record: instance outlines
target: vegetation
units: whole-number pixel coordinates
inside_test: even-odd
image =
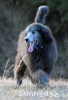
[[[55,37],[57,41],[59,54],[57,71],[58,70],[56,74],[59,76],[59,75],[63,77],[68,77],[67,71],[68,69],[68,0],[0,0],[0,38],[1,36],[0,41],[0,59],[1,57],[0,62],[0,73],[2,76],[4,69],[3,71],[6,61],[9,59],[11,59],[11,62],[9,66],[14,63],[15,56],[16,54],[17,42],[19,34],[29,23],[33,22],[37,9],[40,5],[48,5],[50,9],[50,11],[47,17],[47,21],[44,23],[46,24],[51,28]],[[60,67],[60,72],[59,70]]]

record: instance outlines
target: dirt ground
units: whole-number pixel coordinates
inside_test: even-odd
[[[59,79],[61,80],[51,80],[49,84],[50,85],[42,89],[38,88],[35,84],[34,86],[29,79],[30,78],[24,78],[23,81],[22,85],[19,87],[17,87],[16,82],[13,78],[13,80],[11,79],[2,78],[2,80],[0,77],[0,100],[68,100],[68,81],[64,80]]]

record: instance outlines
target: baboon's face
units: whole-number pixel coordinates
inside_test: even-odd
[[[39,44],[41,36],[40,35],[38,31],[34,28],[30,30],[27,32],[26,38],[25,36],[25,41],[28,42],[29,46],[28,50],[29,52],[33,52],[34,50],[37,46],[37,44]]]

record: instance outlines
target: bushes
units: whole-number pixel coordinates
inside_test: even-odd
[[[68,0],[47,0],[47,3],[51,9],[58,10],[60,14],[61,18],[61,22],[63,23],[68,21]]]
[[[50,12],[48,16],[47,15],[47,20],[46,24],[49,25],[49,26],[52,30],[54,34],[57,39],[59,46],[59,59],[58,66],[61,66],[63,70],[63,67],[65,72],[65,73],[64,77],[65,75],[67,76],[66,72],[67,72],[68,62],[67,64],[68,60],[68,49],[67,51],[68,46],[65,44],[68,44],[68,41],[66,42],[64,42],[66,39],[66,38],[68,39],[68,0],[0,0],[0,38],[1,36],[0,43],[0,59],[1,57],[0,62],[0,75],[2,71],[3,73],[3,69],[4,67],[2,66],[5,66],[5,63],[7,59],[11,59],[12,61],[12,63],[14,63],[14,59],[16,52],[17,42],[18,36],[20,31],[31,22],[33,22],[34,18],[36,14],[37,8],[42,5],[48,5],[50,9]],[[59,74],[60,73],[59,71],[59,67],[58,70]],[[65,65],[66,67],[65,69],[64,67]],[[63,40],[63,44],[62,43]]]

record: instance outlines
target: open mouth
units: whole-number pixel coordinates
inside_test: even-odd
[[[36,47],[37,43],[37,40],[34,41],[29,44],[28,52],[29,51],[31,54],[33,52],[35,47]]]

